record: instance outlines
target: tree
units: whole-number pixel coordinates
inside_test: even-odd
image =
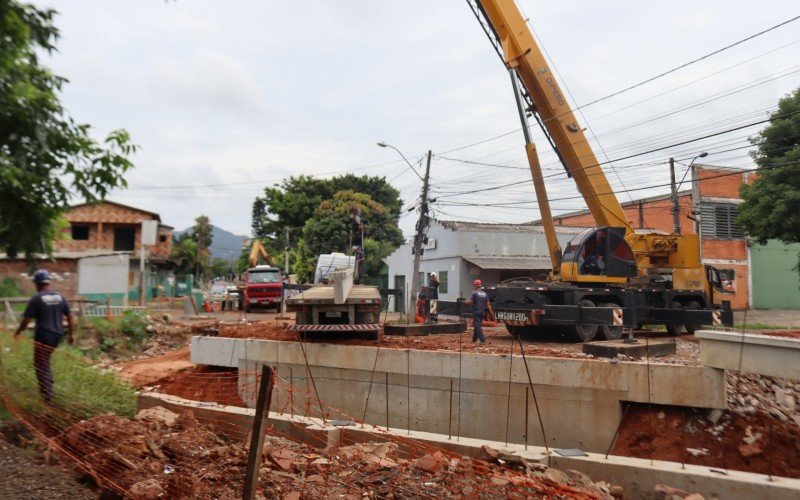
[[[213,241],[213,229],[208,216],[200,215],[195,219],[195,223],[191,230],[194,239],[198,244],[201,251],[207,251]]]
[[[352,207],[359,208],[365,228],[364,248],[369,252],[366,256],[366,274],[375,276],[382,265],[381,259],[387,255],[403,242],[402,233],[398,227],[393,212],[367,194],[346,190],[338,192],[329,200],[322,201],[312,217],[304,225],[295,258],[293,269],[301,280],[309,280],[319,254],[338,251],[350,253],[350,234],[349,211]]]
[[[779,101],[778,109],[772,114],[770,124],[750,141],[757,147],[751,155],[758,166],[758,178],[750,185],[741,185],[740,193],[744,201],[739,207],[739,215],[738,220],[747,234],[761,244],[766,244],[769,239],[778,239],[785,243],[800,243],[800,87]]]
[[[265,188],[264,196],[256,198],[253,205],[252,216],[253,236],[263,240],[282,241],[285,228],[300,229],[314,214],[322,201],[332,199],[337,192],[349,190],[354,192],[368,194],[375,201],[382,205],[393,218],[399,219],[402,202],[396,189],[387,183],[384,177],[372,176],[358,176],[349,174],[328,179],[318,179],[307,176],[291,177],[283,181],[281,185]]]
[[[333,251],[347,252],[349,248],[349,228],[348,211],[352,205],[362,208],[367,232],[364,244],[366,249],[368,238],[378,242],[378,254],[367,253],[367,272],[374,275],[381,265],[373,261],[374,255],[379,255],[378,260],[387,255],[402,242],[402,235],[397,227],[402,203],[398,191],[386,182],[385,178],[376,176],[358,176],[348,174],[327,179],[318,179],[307,176],[291,177],[278,185],[265,188],[263,196],[256,199],[253,205],[252,224],[254,237],[261,239],[270,248],[283,248],[284,232],[287,227],[291,230],[293,244],[290,252],[291,270],[302,280],[309,279],[313,273],[318,253],[329,253]]]
[[[66,79],[53,74],[39,63],[39,53],[53,53],[59,34],[53,22],[56,11],[21,4],[13,0],[0,0],[0,38],[2,45],[0,52],[0,249],[12,256],[19,254],[50,253],[54,239],[60,235],[59,218],[68,207],[74,193],[91,202],[104,197],[112,188],[126,185],[123,174],[133,166],[128,158],[137,150],[124,130],[112,131],[101,143],[92,138],[89,125],[75,122],[59,102],[59,94]]]
[[[233,268],[232,262],[222,258],[218,257],[213,259],[210,266],[210,274],[213,278],[224,277],[227,279],[231,272]]]
[[[171,253],[171,257],[177,262],[179,271],[185,274],[191,273],[198,267],[198,258],[199,254],[198,249],[197,242],[193,240],[189,233],[183,233],[178,239],[173,242]]]

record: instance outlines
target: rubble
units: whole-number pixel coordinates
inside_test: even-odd
[[[783,422],[790,423],[797,423],[800,418],[796,403],[800,398],[800,382],[752,374],[740,373],[730,370],[725,373],[728,392],[728,401],[730,409],[743,415],[752,415],[758,412],[767,413]]]
[[[587,476],[575,471],[564,472],[527,462],[520,457],[510,460],[505,452],[487,449],[494,463],[448,455],[445,451],[431,450],[414,457],[402,457],[398,444],[393,442],[368,442],[337,448],[324,452],[275,435],[268,435],[263,450],[263,461],[259,476],[259,495],[265,498],[287,498],[376,497],[387,498],[412,497],[515,496],[519,498],[548,496],[584,499],[609,499],[621,497],[621,489],[605,483],[595,483]],[[80,456],[83,464],[95,476],[135,498],[147,499],[188,497],[205,498],[239,498],[247,460],[245,443],[230,440],[198,421],[190,411],[178,415],[168,410],[153,408],[141,411],[133,421],[108,413],[73,425],[56,438],[56,442],[70,453]]]

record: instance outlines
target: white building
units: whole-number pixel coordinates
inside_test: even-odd
[[[427,232],[428,241],[420,260],[421,284],[426,284],[429,273],[436,272],[440,278],[439,296],[441,300],[454,301],[460,297],[468,297],[473,289],[472,283],[477,277],[487,283],[496,283],[518,277],[529,277],[538,278],[550,272],[551,264],[542,226],[530,224],[496,224],[433,220]],[[413,264],[412,242],[407,242],[383,259],[388,268],[389,288],[411,288]],[[559,241],[563,249],[572,237],[584,229],[576,227],[557,227]],[[390,298],[390,310],[399,311],[411,300],[407,289],[405,299],[401,305]]]

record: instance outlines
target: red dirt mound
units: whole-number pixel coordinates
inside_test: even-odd
[[[685,408],[654,405],[632,405],[626,413],[620,426],[620,434],[611,454],[643,458],[649,458],[708,466],[720,469],[731,469],[796,478],[800,477],[800,427],[792,423],[785,423],[766,414],[743,415],[726,411],[715,423],[709,420],[709,410],[696,410]]]

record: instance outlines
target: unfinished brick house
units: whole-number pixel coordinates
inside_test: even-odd
[[[57,250],[76,250],[99,249],[132,252],[132,263],[138,264],[141,236],[142,222],[148,220],[159,221],[157,240],[157,244],[148,248],[149,260],[155,263],[164,262],[170,257],[173,228],[161,222],[160,214],[109,201],[91,204],[86,203],[73,206],[65,216],[70,225],[66,230],[68,238],[56,243]]]
[[[800,302],[790,297],[797,297],[797,272],[791,269],[796,260],[797,249],[775,242],[763,246],[754,244],[746,238],[736,220],[740,203],[739,188],[743,183],[751,183],[755,178],[753,173],[730,168],[693,164],[691,188],[679,192],[680,224],[682,233],[700,234],[702,262],[717,267],[727,288],[736,292],[731,301],[734,309],[744,309],[749,307],[770,308],[799,308]],[[673,227],[671,195],[662,195],[621,204],[635,228],[671,232]],[[555,225],[570,226],[592,226],[595,222],[587,210],[555,216]]]
[[[172,242],[172,227],[162,223],[159,214],[107,200],[99,203],[85,203],[72,206],[65,216],[70,225],[65,231],[67,237],[55,244],[55,251],[72,251],[101,250],[121,252],[130,252],[130,267],[128,273],[129,299],[138,299],[140,287],[140,262],[142,221],[158,221],[156,244],[147,247],[146,266],[146,274],[150,275],[146,286],[148,295],[152,294],[152,288],[158,286],[160,279],[172,272],[174,265],[170,258]]]

